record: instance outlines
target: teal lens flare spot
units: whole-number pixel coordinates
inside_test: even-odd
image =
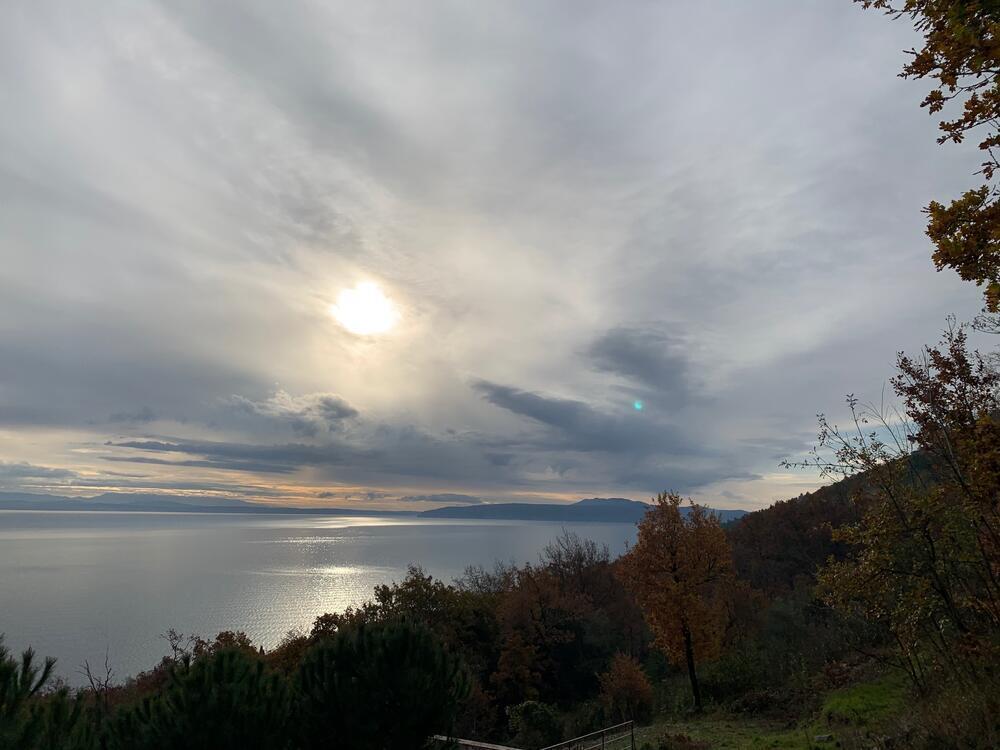
[[[636,400],[633,402],[633,406],[636,411],[640,411],[643,410],[644,405],[642,400]]]

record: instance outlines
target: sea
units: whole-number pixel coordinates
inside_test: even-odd
[[[635,539],[635,524],[424,519],[415,517],[359,517],[201,513],[0,511],[0,628],[6,647],[16,654],[31,645],[39,655],[57,658],[56,674],[71,686],[84,684],[84,664],[103,676],[106,663],[117,682],[153,666],[168,652],[167,629],[208,637],[224,630],[242,630],[265,649],[275,646],[290,630],[307,629],[318,615],[355,606],[370,598],[376,585],[402,580],[411,564],[448,583],[462,574],[468,566],[536,562],[546,545],[566,530],[606,546],[616,555]]]

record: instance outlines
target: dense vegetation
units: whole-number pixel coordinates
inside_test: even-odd
[[[221,633],[213,642],[170,635],[174,653],[154,669],[119,687],[93,677],[91,687],[71,697],[65,687],[41,694],[53,662],[37,667],[30,651],[18,663],[0,649],[0,748],[127,750],[133,748],[231,750],[250,748],[378,748],[406,750],[422,746],[434,731],[450,732],[456,711],[468,694],[468,679],[461,661],[448,654],[432,631],[420,624],[399,620],[315,634],[292,658],[280,649],[269,656],[254,648],[243,633]]]
[[[53,664],[37,664],[32,654],[0,660],[0,746],[26,748],[417,748],[438,732],[536,748],[625,719],[671,727],[642,739],[653,747],[711,747],[695,737],[701,732],[727,746],[755,746],[746,726],[763,732],[760,746],[807,747],[828,733],[844,746],[864,747],[890,736],[911,747],[992,747],[1000,737],[996,706],[998,630],[995,617],[995,551],[988,538],[1000,464],[992,434],[997,404],[986,400],[970,423],[947,420],[949,453],[943,458],[916,427],[910,434],[917,446],[901,455],[866,454],[887,449],[878,436],[859,432],[852,440],[827,427],[822,441],[840,446],[828,470],[856,471],[850,479],[749,515],[725,527],[697,506],[684,513],[678,495],[661,494],[640,526],[637,544],[618,560],[592,542],[564,533],[545,548],[536,564],[471,568],[450,585],[413,568],[401,582],[375,588],[373,598],[358,607],[317,617],[309,632],[292,632],[270,652],[256,647],[244,633],[223,632],[211,641],[168,633],[172,653],[153,669],[117,686],[94,676],[91,687],[72,695],[65,689],[44,689]],[[930,364],[915,381],[903,375],[896,385],[905,394],[949,393],[996,398],[997,373],[967,354],[961,332],[955,332],[947,349],[929,351]],[[921,701],[921,711],[903,710],[909,701]]]
[[[984,748],[1000,747],[1000,376],[996,358],[970,350],[965,326],[951,324],[940,343],[915,358],[900,354],[892,385],[900,406],[893,411],[848,400],[853,422],[847,432],[821,418],[818,448],[807,463],[839,481],[817,492],[771,506],[725,526],[698,507],[682,514],[678,495],[660,494],[640,526],[637,545],[619,560],[592,543],[564,533],[532,565],[474,568],[450,584],[415,569],[359,607],[318,617],[309,632],[291,633],[270,652],[256,647],[245,634],[226,632],[209,641],[169,634],[172,655],[121,686],[96,677],[80,692],[49,686],[53,663],[0,650],[0,748],[418,748],[437,732],[537,748],[624,719],[652,725],[639,738],[653,748],[804,747],[836,741],[842,747]],[[985,287],[986,307],[976,327],[996,332],[1000,287],[1000,208],[993,180],[1000,114],[1000,4],[983,0],[906,0],[895,10],[884,0],[858,0],[912,20],[926,42],[904,69],[904,75],[937,81],[924,106],[934,113],[958,99],[963,113],[942,123],[942,141],[960,142],[968,132],[984,127],[985,185],[946,205],[927,206],[935,262]]]

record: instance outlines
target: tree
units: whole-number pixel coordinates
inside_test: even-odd
[[[950,326],[940,346],[926,349],[919,360],[900,354],[893,388],[905,405],[903,414],[863,406],[849,397],[855,427],[845,434],[821,418],[820,446],[834,453],[811,462],[829,475],[858,477],[855,501],[863,513],[860,521],[837,530],[836,537],[850,546],[846,560],[830,562],[820,576],[828,601],[841,610],[884,626],[896,641],[901,662],[919,688],[927,688],[941,672],[971,687],[992,672],[1000,655],[1000,374],[977,354],[968,352],[964,329]]]
[[[607,549],[565,531],[543,550],[539,564],[527,565],[503,574],[506,585],[495,606],[499,630],[499,655],[490,682],[500,705],[510,706],[529,700],[562,705],[578,702],[594,695],[599,688],[597,677],[617,651],[624,649],[640,655],[645,652],[649,638],[636,602],[617,577]]]
[[[445,649],[462,659],[475,683],[460,712],[460,720],[456,730],[472,734],[481,733],[485,727],[500,727],[503,720],[502,712],[497,710],[485,689],[489,676],[495,671],[498,657],[498,625],[496,615],[498,592],[479,590],[472,586],[450,586],[425,573],[420,567],[411,565],[403,581],[376,586],[372,599],[342,613],[327,613],[316,618],[308,641],[313,642],[359,626],[382,625],[404,621],[425,626],[438,638]],[[282,650],[287,652],[291,644],[287,644]]]
[[[0,747],[28,747],[34,742],[41,729],[41,718],[39,714],[31,710],[30,702],[49,683],[56,660],[47,657],[40,666],[36,663],[34,651],[30,648],[23,652],[20,660],[12,658],[0,635]]]
[[[617,653],[607,671],[599,676],[601,687],[601,700],[610,718],[615,721],[641,720],[649,716],[653,706],[653,687],[638,661],[629,655]]]
[[[928,216],[927,232],[936,247],[932,257],[938,269],[951,266],[964,279],[985,286],[986,307],[991,313],[1000,310],[1000,189],[990,183],[1000,165],[995,149],[1000,145],[1000,5],[994,0],[901,0],[897,5],[890,0],[855,0],[867,8],[880,9],[896,17],[909,17],[915,28],[923,37],[923,49],[910,51],[911,59],[903,68],[902,77],[935,80],[936,84],[921,103],[932,114],[940,113],[950,101],[962,104],[961,114],[941,122],[939,142],[961,143],[970,131],[984,131],[978,147],[987,154],[980,171],[987,183],[968,192],[948,205],[933,200],[926,209]]]
[[[702,697],[696,669],[697,664],[718,655],[722,644],[726,615],[725,599],[733,578],[731,552],[726,536],[717,518],[698,505],[692,503],[686,514],[681,511],[682,498],[674,493],[662,493],[653,499],[655,504],[639,524],[637,544],[621,559],[621,571],[628,586],[634,591],[658,645],[675,664],[687,666],[696,711],[702,709]]]
[[[174,748],[216,750],[254,748],[282,748],[288,746],[289,724],[289,707],[287,690],[280,676],[268,670],[261,658],[238,648],[221,648],[194,659],[186,656],[173,667],[163,690],[118,713],[112,722],[108,745],[113,750],[170,750]]]
[[[851,480],[821,488],[793,499],[777,502],[766,508],[748,513],[726,528],[733,554],[734,567],[738,577],[772,598],[789,595],[799,587],[813,587],[819,569],[832,557],[842,559],[846,551],[846,544],[832,539],[830,526],[837,527],[858,521],[858,509],[850,502]]]
[[[242,631],[227,631],[220,632],[210,641],[197,636],[192,636],[191,642],[192,648],[191,653],[196,658],[210,655],[218,651],[227,650],[237,650],[249,655],[259,654],[261,650],[254,646],[248,635]]]
[[[498,602],[497,615],[499,626],[500,650],[495,673],[490,678],[500,701],[508,705],[534,700],[550,703],[577,700],[596,689],[596,671],[598,664],[592,663],[596,645],[589,635],[596,613],[593,601],[575,588],[564,586],[558,576],[545,566],[526,565],[517,572],[517,585]]]
[[[510,730],[515,743],[519,746],[530,747],[534,748],[547,746],[557,742],[562,738],[562,726],[558,716],[553,707],[547,704],[529,700],[517,705],[509,707],[507,711]]]
[[[79,693],[71,698],[67,688],[61,688],[34,701],[31,709],[37,719],[35,736],[33,744],[25,743],[15,746],[24,750],[96,750],[101,747],[99,740],[103,717],[90,706],[87,693]]]
[[[451,656],[427,627],[406,622],[357,626],[339,631],[332,637],[320,639],[306,654],[297,676],[295,695],[301,746],[305,748],[328,748],[332,743],[345,750],[411,750],[425,746],[431,734],[450,732],[458,708],[468,691],[468,681],[463,667],[457,658]]]

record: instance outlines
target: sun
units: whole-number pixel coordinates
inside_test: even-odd
[[[330,313],[341,326],[353,334],[365,336],[386,333],[396,326],[400,316],[396,306],[391,299],[387,297],[375,282],[360,282],[352,288],[340,290],[336,303],[329,307]]]

